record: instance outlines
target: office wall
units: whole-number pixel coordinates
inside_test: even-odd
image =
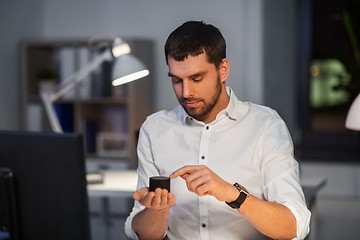
[[[296,116],[297,114],[297,85],[296,80],[298,79],[297,74],[297,15],[297,0],[286,0],[266,1],[263,1],[264,14],[263,15],[263,72],[264,76],[263,81],[263,100],[266,105],[276,109],[288,125],[294,141],[297,141],[299,136],[296,135],[298,131],[296,130],[298,123]]]
[[[153,73],[156,81],[154,96],[156,110],[173,107],[177,104],[170,82],[167,76],[167,68],[165,64],[163,53],[163,45],[169,33],[180,24],[187,20],[201,20],[218,26],[222,31],[227,41],[228,49],[228,57],[231,62],[231,72],[228,83],[235,91],[239,98],[259,103],[263,102],[262,55],[262,43],[261,39],[262,27],[262,0],[226,0],[222,1],[212,0],[185,1],[141,0],[136,1],[120,0],[107,0],[101,1],[91,0],[65,1],[50,0],[44,1],[40,0],[28,2],[17,0],[9,2],[0,0],[0,30],[4,31],[1,35],[1,52],[0,61],[2,86],[8,86],[0,89],[0,129],[16,129],[18,113],[13,109],[18,109],[18,87],[19,69],[18,54],[14,54],[18,49],[18,40],[25,38],[57,38],[86,37],[98,35],[116,34],[122,36],[147,38],[155,40],[155,69]],[[9,35],[10,22],[14,26],[9,38],[5,39],[4,36]]]
[[[43,31],[44,37],[61,37],[90,36],[98,34],[117,34],[123,36],[128,36],[149,38],[155,40],[155,62],[156,70],[155,74],[156,84],[154,96],[157,110],[171,107],[177,104],[167,74],[163,51],[163,45],[169,33],[183,22],[189,20],[203,20],[219,27],[227,40],[228,48],[228,55],[230,59],[232,68],[229,83],[236,91],[240,98],[261,101],[261,78],[256,68],[260,57],[258,52],[260,41],[249,41],[249,33],[255,36],[260,32],[261,27],[259,6],[261,1],[257,0],[233,0],[219,1],[215,0],[181,1],[146,0],[132,1],[118,1],[112,0],[100,1],[57,1],[51,0],[45,2],[44,27]],[[246,59],[250,57],[254,58],[250,67]],[[251,80],[247,79],[247,74],[254,76]],[[251,48],[255,49],[249,55]]]
[[[20,39],[30,37],[37,37],[42,35],[43,21],[43,0],[25,1],[16,0],[12,1],[0,0],[0,87],[0,130],[15,130],[18,128],[19,104],[18,94],[19,88],[18,82],[20,74],[19,49],[19,43]]]

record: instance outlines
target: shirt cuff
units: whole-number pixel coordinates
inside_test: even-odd
[[[287,201],[279,203],[287,207],[293,214],[296,220],[297,229],[296,236],[293,240],[300,240],[305,238],[308,234],[310,229],[309,225],[310,223],[311,213],[307,208],[305,209],[304,210],[301,204],[297,206],[295,204],[288,202],[285,202]]]
[[[145,207],[141,205],[136,206],[136,202],[135,205],[132,211],[129,216],[128,216],[124,225],[124,229],[127,236],[130,239],[138,240],[139,239],[137,235],[134,231],[132,227],[132,223],[134,216],[145,209]]]

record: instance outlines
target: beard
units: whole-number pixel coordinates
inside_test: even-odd
[[[182,106],[188,115],[194,118],[199,120],[200,119],[204,116],[211,112],[217,103],[219,99],[222,90],[222,86],[219,74],[217,77],[217,83],[215,89],[215,90],[208,100],[203,98],[183,98],[183,97],[178,99],[179,102]],[[198,101],[203,103],[201,107],[188,107],[185,103],[189,101],[192,102],[192,101],[196,102]]]

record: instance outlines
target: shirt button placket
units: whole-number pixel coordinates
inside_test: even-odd
[[[209,239],[208,224],[208,217],[209,219],[208,213],[209,209],[208,208],[208,197],[210,196],[206,196],[202,197],[199,197],[199,214],[200,220],[199,218],[200,226],[200,239],[204,240],[208,240]],[[208,153],[209,149],[209,144],[211,129],[208,125],[204,125],[203,128],[201,135],[199,153],[199,164],[204,165],[208,165],[209,157]]]
[[[210,135],[210,127],[207,125],[206,125],[203,130],[201,136],[200,147],[199,151],[199,155],[200,159],[199,164],[206,165],[207,165],[208,157],[207,158],[208,152],[209,143]]]

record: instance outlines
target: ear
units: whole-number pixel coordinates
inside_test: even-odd
[[[230,62],[227,60],[229,59],[223,58],[222,61],[219,66],[219,70],[220,78],[222,83],[225,82],[225,81],[228,77],[230,70]]]

